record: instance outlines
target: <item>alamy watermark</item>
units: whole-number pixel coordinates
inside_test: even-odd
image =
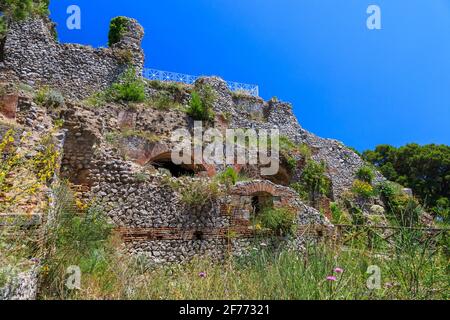
[[[376,5],[369,5],[367,9],[367,14],[371,15],[367,18],[366,24],[368,29],[371,30],[380,30],[382,29],[381,20],[381,10],[380,6]]]
[[[73,266],[69,266],[66,270],[66,275],[68,275],[65,285],[66,285],[66,288],[70,290],[81,289],[81,270],[79,266],[71,265]]]
[[[67,8],[66,12],[69,16],[66,21],[66,25],[69,30],[80,30],[81,28],[81,10],[79,6],[77,5],[71,5]]]
[[[193,134],[186,129],[178,129],[172,133],[171,140],[174,145],[171,155],[172,162],[177,165],[199,165],[203,164],[214,165],[258,165],[261,171],[261,175],[267,176],[274,175],[278,173],[280,163],[279,154],[279,129],[273,129],[268,130],[262,129],[257,130],[253,129],[228,129],[222,132],[216,128],[208,128],[205,132],[201,121],[194,121]]]

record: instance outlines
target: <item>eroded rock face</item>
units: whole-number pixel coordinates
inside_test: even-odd
[[[8,119],[15,119],[17,111],[18,99],[18,95],[16,94],[7,94],[2,96],[4,97],[0,97],[0,113]]]
[[[193,120],[176,108],[164,110],[143,105],[130,106],[113,104],[92,110],[80,103],[68,104],[57,110],[45,110],[29,99],[25,101],[18,100],[19,108],[14,112],[14,97],[3,97],[2,112],[17,119],[18,123],[39,132],[51,125],[47,120],[44,127],[41,120],[46,112],[55,120],[64,119],[61,175],[84,190],[83,199],[99,201],[106,213],[121,231],[129,251],[136,254],[144,254],[155,263],[183,261],[199,254],[222,258],[230,248],[236,254],[243,254],[251,249],[254,234],[249,217],[256,211],[254,199],[270,198],[274,207],[288,207],[296,212],[298,226],[322,229],[314,237],[333,227],[319,211],[301,202],[296,192],[286,186],[299,177],[304,161],[303,157],[295,158],[298,166],[294,169],[283,168],[281,174],[273,179],[277,184],[255,174],[254,181],[242,182],[231,188],[221,187],[221,196],[202,208],[201,216],[184,202],[182,192],[169,186],[164,176],[151,163],[157,160],[167,160],[173,145],[171,134],[178,129],[192,130]],[[59,44],[53,39],[51,22],[45,19],[31,19],[24,22],[13,22],[5,43],[5,57],[0,78],[29,83],[35,86],[48,85],[65,93],[68,97],[80,99],[111,85],[127,67],[119,57],[123,50],[131,51],[133,64],[139,73],[142,69],[144,57],[141,47],[143,28],[132,18],[121,41],[107,49],[95,49],[78,45]],[[305,143],[311,148],[313,160],[326,162],[332,185],[334,198],[338,198],[352,186],[356,171],[365,164],[361,158],[338,141],[320,138],[302,128],[294,115],[291,104],[272,99],[268,101],[245,94],[230,92],[225,81],[216,77],[206,77],[197,80],[195,84],[171,93],[174,101],[184,105],[188,104],[191,90],[202,91],[209,87],[215,92],[213,107],[217,117],[215,123],[222,131],[228,129],[276,129],[296,143]],[[160,93],[167,94],[167,88],[149,85],[146,89],[148,97],[157,98]],[[197,175],[191,179],[205,179],[224,167],[211,165],[204,166],[205,176]],[[299,250],[306,239],[305,233],[299,233],[289,244]],[[236,233],[236,238],[230,238],[230,230]],[[384,179],[377,173],[376,181]],[[115,139],[108,142],[108,136]],[[239,168],[252,170],[257,168]]]

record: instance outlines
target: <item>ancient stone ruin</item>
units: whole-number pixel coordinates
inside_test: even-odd
[[[266,245],[270,240],[257,235],[251,219],[266,207],[290,209],[295,215],[295,222],[298,227],[295,235],[284,242],[295,250],[300,250],[306,238],[319,239],[333,233],[333,227],[327,218],[327,210],[320,212],[300,199],[298,193],[288,186],[298,181],[305,164],[305,156],[299,153],[291,154],[296,164],[290,167],[283,158],[279,172],[274,176],[261,176],[254,166],[234,166],[234,170],[246,175],[248,179],[232,185],[219,185],[214,198],[204,193],[208,201],[197,206],[184,202],[184,192],[197,183],[208,184],[226,168],[205,163],[191,166],[174,164],[170,157],[173,146],[170,133],[181,128],[192,130],[193,119],[179,108],[155,108],[144,103],[130,104],[107,102],[104,106],[90,107],[85,100],[94,94],[110,87],[131,64],[139,74],[144,66],[144,56],[141,47],[143,29],[135,20],[129,19],[128,29],[120,42],[109,48],[98,49],[74,44],[60,44],[54,39],[52,22],[46,18],[34,18],[10,24],[2,50],[0,68],[0,78],[5,88],[0,98],[0,139],[13,125],[31,134],[30,150],[38,147],[39,138],[50,133],[59,153],[59,163],[55,180],[67,180],[82,202],[99,204],[119,231],[128,252],[145,256],[152,263],[180,262],[202,254],[218,258],[231,254],[240,255],[250,251],[256,243]],[[213,105],[215,116],[211,125],[222,131],[231,128],[279,129],[281,134],[297,145],[304,144],[311,150],[311,159],[325,164],[331,185],[330,193],[325,201],[337,201],[353,184],[356,171],[364,165],[364,161],[339,141],[320,138],[303,129],[294,115],[290,104],[273,99],[268,101],[250,95],[232,93],[223,80],[217,77],[200,78],[194,85],[156,84],[150,81],[146,82],[147,100],[153,101],[163,95],[178,105],[188,105],[193,90],[200,91],[207,87],[213,90],[215,99]],[[47,86],[62,93],[65,101],[55,108],[37,103],[32,93],[43,86]],[[33,224],[42,225],[48,220],[47,213],[35,207],[27,211],[28,217],[34,217]],[[3,214],[2,218],[20,215],[20,211]],[[377,173],[376,179],[383,180],[382,176]]]

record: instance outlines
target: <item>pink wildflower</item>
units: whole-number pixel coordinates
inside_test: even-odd
[[[206,277],[206,272],[200,272],[199,275],[199,277],[204,278]]]
[[[328,281],[335,281],[338,279],[334,276],[327,276],[326,279]]]
[[[344,270],[342,268],[336,267],[334,270],[335,273],[339,273],[340,274],[344,272]]]

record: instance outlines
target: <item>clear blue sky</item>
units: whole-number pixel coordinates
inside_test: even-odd
[[[106,46],[109,21],[113,16],[124,15],[136,18],[144,26],[146,33],[143,46],[146,54],[146,67],[197,75],[219,75],[228,80],[259,84],[262,98],[275,97],[293,103],[295,113],[303,127],[323,137],[335,138],[362,151],[383,143],[399,146],[409,142],[450,144],[450,0],[184,0],[151,1],[147,0],[51,0],[52,17],[58,24],[60,41],[89,44],[95,47]],[[380,5],[382,13],[382,30],[369,31],[366,27],[366,9],[371,4]],[[80,5],[82,30],[68,30],[66,26],[66,8],[72,4]]]

